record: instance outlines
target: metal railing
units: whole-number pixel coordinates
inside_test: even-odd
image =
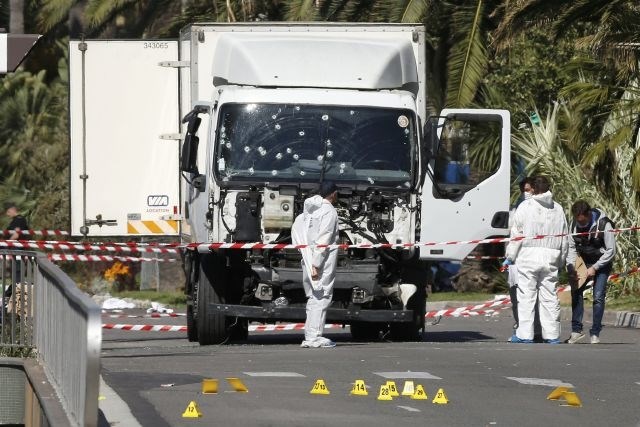
[[[35,270],[35,257],[32,253],[9,251],[0,251],[0,260],[2,267],[0,276],[1,282],[0,286],[2,293],[1,298],[2,306],[0,324],[1,329],[0,338],[0,346],[3,350],[3,356],[28,356],[34,346],[33,336],[34,326],[33,303],[30,297],[33,293]]]
[[[86,295],[80,291],[69,277],[40,253],[2,250],[0,256],[2,267],[2,312],[0,349],[14,353],[33,350],[49,381],[57,393],[72,425],[83,426],[96,426],[98,421],[98,404],[101,338],[102,333],[100,308]]]

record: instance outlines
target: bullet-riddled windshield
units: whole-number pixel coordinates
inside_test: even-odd
[[[318,182],[324,169],[324,179],[381,187],[406,188],[410,186],[413,153],[416,142],[414,117],[410,110],[333,106],[270,104],[224,104],[220,108],[214,166],[217,178],[225,182]]]

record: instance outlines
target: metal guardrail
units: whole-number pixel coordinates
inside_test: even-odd
[[[2,306],[0,313],[1,320],[0,347],[5,348],[4,355],[16,356],[26,356],[34,346],[33,335],[34,326],[33,303],[30,297],[33,293],[33,288],[35,281],[35,257],[33,253],[9,251],[0,251],[0,261],[2,265],[2,270],[0,274],[2,294],[1,298]]]
[[[43,368],[49,381],[55,390],[73,426],[98,426],[98,405],[101,339],[101,310],[89,297],[79,290],[70,278],[42,254],[31,252],[0,250],[2,299],[2,311],[0,349],[7,349],[11,352],[34,350],[38,362]]]

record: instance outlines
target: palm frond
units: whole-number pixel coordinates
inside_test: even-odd
[[[317,11],[314,0],[290,0],[286,6],[285,11],[285,20],[290,21],[315,21],[317,18]]]
[[[484,6],[483,1],[479,0],[474,8],[461,7],[453,13],[453,20],[454,30],[456,34],[454,44],[450,51],[448,68],[449,72],[449,79],[447,87],[447,106],[456,107],[464,107],[470,105],[476,95],[479,86],[486,72],[488,62],[485,36],[482,30],[482,22],[484,18]]]
[[[108,19],[116,12],[131,4],[139,0],[90,0],[87,4],[85,11],[85,17],[90,27],[98,27],[103,26]]]
[[[74,5],[80,1],[78,0],[42,0],[37,20],[39,31],[46,33],[68,18],[69,12]]]

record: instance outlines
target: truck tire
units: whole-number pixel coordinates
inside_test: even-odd
[[[353,341],[375,341],[379,340],[380,332],[382,328],[381,324],[373,322],[354,322],[350,324],[350,330]]]
[[[189,342],[197,342],[198,340],[197,327],[194,314],[194,302],[197,297],[196,295],[197,285],[197,272],[199,267],[198,264],[197,257],[193,256],[189,250],[184,254],[183,263],[186,279],[186,284],[187,304],[186,311],[187,337]]]
[[[187,332],[187,337],[189,342],[194,342],[198,341],[198,332],[197,327],[194,316],[193,309],[193,305],[188,303],[186,310]]]
[[[221,288],[222,288],[222,282],[219,278],[224,276],[221,271],[213,272],[220,268],[224,268],[224,264],[220,262],[216,255],[201,256],[199,264],[199,272],[196,292],[197,294],[197,308],[196,325],[198,341],[200,345],[206,345],[221,344],[228,340],[230,336],[227,326],[227,320],[225,315],[218,311],[210,308],[209,304],[223,303]]]

